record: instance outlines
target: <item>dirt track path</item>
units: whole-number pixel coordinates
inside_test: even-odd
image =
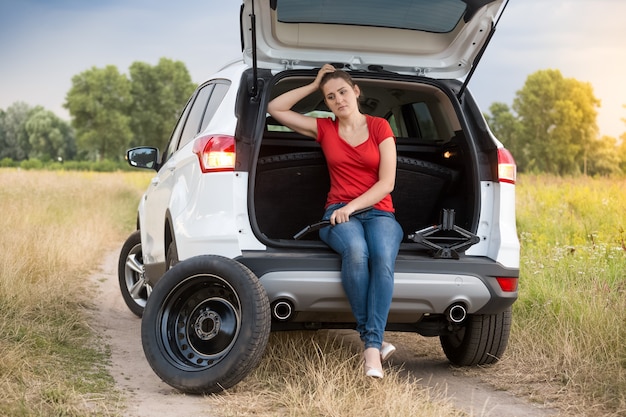
[[[128,310],[120,294],[117,282],[117,252],[112,252],[106,256],[100,271],[94,274],[91,279],[99,288],[99,299],[92,326],[101,334],[111,350],[111,363],[110,372],[120,390],[126,393],[125,405],[126,409],[124,415],[130,417],[173,417],[177,416],[198,417],[213,417],[218,414],[211,409],[211,405],[201,396],[193,396],[182,394],[161,381],[153,372],[143,354],[140,337],[140,320]],[[476,378],[467,376],[453,370],[444,359],[430,355],[423,356],[398,342],[398,350],[393,359],[393,364],[402,364],[404,368],[422,383],[445,395],[458,409],[463,410],[470,416],[493,417],[548,417],[558,415],[556,411],[541,408],[505,391],[498,391]],[[355,336],[347,333],[346,338]],[[390,341],[394,341],[392,334]]]
[[[543,408],[533,404],[522,398],[517,397],[506,391],[496,390],[478,378],[465,376],[460,372],[455,372],[446,360],[430,358],[415,358],[412,353],[399,351],[393,363],[404,363],[404,368],[415,376],[421,378],[421,382],[436,391],[444,393],[450,400],[455,407],[466,412],[471,416],[492,417],[554,417],[558,415],[556,411]]]
[[[111,350],[111,364],[110,371],[119,389],[127,394],[124,415],[128,417],[176,417],[180,416],[197,417],[212,417],[211,407],[202,396],[193,396],[182,394],[165,383],[153,372],[144,355],[141,343],[140,332],[141,320],[129,310],[123,300],[118,286],[117,275],[118,252],[108,254],[99,272],[94,275],[94,280],[99,286],[99,299],[96,319],[92,325],[105,339]]]

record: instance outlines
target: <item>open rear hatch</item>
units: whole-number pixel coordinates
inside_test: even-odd
[[[271,69],[319,68],[325,63],[336,63],[352,69],[385,71],[424,76],[439,79],[460,79],[467,76],[476,64],[490,38],[498,19],[506,4],[506,0],[333,0],[321,1],[299,0],[244,0],[241,12],[241,33],[244,60],[250,65]],[[256,31],[252,26],[256,20]]]

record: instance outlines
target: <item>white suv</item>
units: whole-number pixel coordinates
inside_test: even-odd
[[[386,1],[340,0],[325,3],[299,0],[243,0],[241,15],[243,60],[229,64],[200,86],[189,100],[162,156],[156,148],[141,147],[127,151],[130,165],[157,170],[138,208],[138,228],[121,250],[119,269],[120,285],[128,306],[142,318],[142,344],[150,365],[165,382],[187,393],[211,393],[234,386],[258,364],[271,330],[354,328],[354,321],[340,282],[340,258],[318,239],[315,223],[320,219],[329,186],[325,160],[317,143],[280,125],[266,113],[267,102],[283,92],[311,82],[324,62],[349,71],[364,95],[361,111],[388,119],[397,139],[398,169],[393,199],[397,218],[406,234],[395,267],[395,286],[387,330],[416,332],[425,336],[437,336],[448,359],[456,365],[491,364],[499,359],[507,346],[511,321],[511,306],[518,296],[519,248],[515,220],[515,164],[509,152],[492,136],[466,84],[496,25],[505,0]],[[307,114],[328,116],[321,94],[314,94],[299,102],[294,109]]]

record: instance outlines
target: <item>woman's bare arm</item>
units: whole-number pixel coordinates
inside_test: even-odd
[[[297,102],[319,89],[320,81],[324,74],[335,71],[334,67],[328,64],[321,68],[313,82],[309,84],[286,92],[270,101],[268,105],[268,112],[279,122],[297,132],[310,137],[317,138],[317,122],[315,118],[303,115],[290,109],[297,103]]]

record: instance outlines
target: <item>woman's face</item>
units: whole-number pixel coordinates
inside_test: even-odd
[[[329,108],[336,116],[340,117],[349,115],[358,110],[358,95],[361,93],[357,85],[352,86],[342,78],[331,78],[326,82],[322,88],[323,93],[326,104]]]

